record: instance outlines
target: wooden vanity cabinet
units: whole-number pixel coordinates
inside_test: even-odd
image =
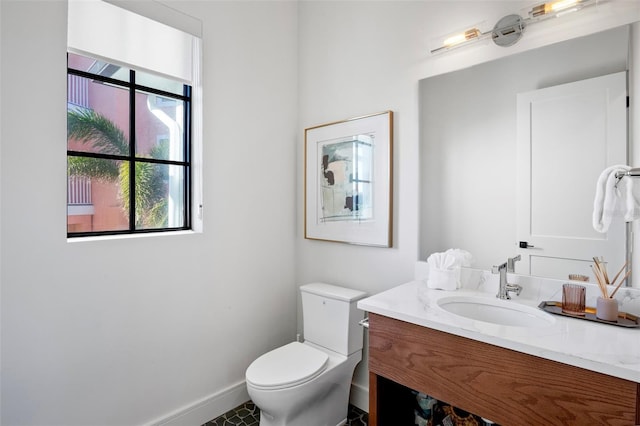
[[[573,366],[541,358],[379,315],[369,313],[370,426],[392,426],[413,425],[413,397],[408,388],[416,390],[502,425],[640,425],[640,384]]]

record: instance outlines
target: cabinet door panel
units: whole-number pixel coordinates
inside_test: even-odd
[[[511,425],[566,425],[591,424],[628,425],[640,424],[640,413],[637,409],[640,384],[510,350],[370,313],[369,344],[369,370],[372,375],[378,375],[424,393],[500,424]],[[377,419],[384,418],[384,412],[389,409],[393,410],[393,404],[388,405],[383,401],[371,401],[371,406],[375,406]],[[376,381],[378,396],[385,394],[380,388],[385,381]]]

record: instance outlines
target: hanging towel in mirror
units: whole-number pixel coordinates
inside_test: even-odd
[[[596,231],[604,233],[608,230],[613,218],[622,218],[626,223],[640,218],[640,209],[638,189],[633,189],[639,185],[634,185],[634,178],[630,177],[624,177],[621,179],[616,178],[616,172],[626,172],[632,168],[625,165],[615,165],[605,169],[599,176],[596,187],[596,193],[594,201],[593,220],[593,226]]]

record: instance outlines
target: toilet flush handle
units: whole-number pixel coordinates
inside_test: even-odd
[[[369,318],[367,317],[360,321],[359,320],[359,325],[360,325],[367,329],[369,328]]]

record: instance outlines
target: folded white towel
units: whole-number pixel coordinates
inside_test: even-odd
[[[459,249],[448,249],[446,252],[434,253],[429,256],[427,260],[430,266],[440,269],[453,269],[462,266],[466,267],[471,266],[473,259],[472,255],[467,251]]]
[[[466,267],[471,266],[473,259],[472,255],[468,252],[460,249],[450,249],[441,253],[433,253],[426,259],[429,266],[429,274],[426,285],[430,288],[448,290],[454,290],[460,287],[460,267],[464,266]]]
[[[634,189],[633,178],[625,177],[619,180],[615,177],[617,172],[626,172],[632,168],[625,165],[616,165],[607,168],[599,176],[596,187],[596,193],[594,201],[593,222],[594,229],[599,232],[604,233],[608,230],[614,217],[622,217],[624,221],[629,222],[640,218],[640,198]]]
[[[473,264],[473,256],[467,251],[459,249],[448,249],[445,253],[446,257],[447,256],[453,257],[455,259],[454,263],[456,266],[469,267]]]

